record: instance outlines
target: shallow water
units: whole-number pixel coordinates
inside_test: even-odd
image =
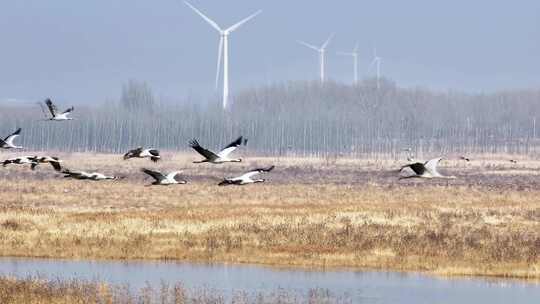
[[[419,274],[406,274],[390,272],[354,271],[341,270],[335,271],[309,271],[293,269],[280,269],[249,265],[230,265],[220,264],[214,265],[156,261],[84,261],[8,258],[0,258],[0,274],[23,278],[37,275],[52,279],[77,279],[105,281],[112,284],[127,285],[136,290],[149,285],[156,288],[160,287],[162,282],[173,284],[181,282],[188,288],[208,287],[223,292],[225,295],[240,291],[251,292],[271,292],[281,288],[287,291],[305,294],[309,289],[318,288],[329,289],[334,295],[346,295],[355,303],[510,303],[514,304],[525,303],[540,303],[540,284],[519,281],[499,280],[489,280],[478,278],[440,278]]]

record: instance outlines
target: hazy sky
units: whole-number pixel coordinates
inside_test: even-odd
[[[360,44],[360,74],[366,77],[375,43],[382,58],[382,73],[401,85],[429,87],[440,89],[452,88],[473,91],[490,91],[505,88],[538,87],[540,82],[540,0],[507,1],[491,0],[325,1],[303,0],[290,1],[234,0],[224,1],[192,0],[191,2],[225,28],[259,9],[263,9],[263,13],[231,35],[231,85],[233,92],[245,87],[286,80],[308,80],[317,78],[317,53],[295,43],[298,38],[314,44],[321,44],[332,31],[336,33],[335,40],[329,45],[328,77],[340,81],[351,81],[352,69],[350,58],[336,56],[335,52],[351,49],[357,40]],[[196,15],[180,0],[0,0],[0,100],[9,98],[36,100],[49,96],[61,101],[78,103],[118,98],[121,85],[130,78],[149,82],[157,95],[178,100],[187,96],[209,96],[214,90],[218,33]]]

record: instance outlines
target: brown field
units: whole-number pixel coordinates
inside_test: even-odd
[[[353,303],[347,295],[335,295],[325,289],[311,289],[305,295],[281,289],[269,292],[255,292],[251,293],[240,291],[227,295],[220,291],[205,287],[189,289],[180,284],[171,285],[164,283],[157,289],[146,287],[134,292],[125,286],[113,286],[101,283],[76,280],[66,281],[38,279],[38,278],[16,279],[5,277],[0,277],[0,303],[5,304],[131,304],[135,303],[148,304],[156,303],[165,304],[204,304],[247,303],[269,304],[274,303],[292,304],[296,303],[325,304],[348,304]]]
[[[456,180],[398,180],[395,170],[404,162],[387,160],[272,158],[253,157],[239,164],[215,165],[191,165],[197,157],[190,154],[166,158],[157,165],[147,160],[122,161],[118,155],[61,154],[67,167],[127,176],[125,180],[98,182],[65,180],[45,165],[34,172],[22,167],[0,168],[0,256],[88,259],[175,259],[206,262],[254,263],[281,266],[318,267],[351,267],[429,272],[444,275],[478,275],[540,279],[540,161],[520,159],[516,165],[509,162],[510,156],[477,157],[470,163],[454,160],[441,163],[441,172],[459,176]],[[239,187],[216,187],[221,178],[239,173],[249,167],[276,164],[276,170],[266,176],[268,183]],[[170,170],[183,169],[190,184],[166,187],[144,187],[151,182],[138,171],[141,166]]]

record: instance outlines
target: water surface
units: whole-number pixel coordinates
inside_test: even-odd
[[[129,285],[134,291],[149,285],[157,289],[165,282],[175,284],[180,282],[189,288],[208,287],[222,292],[226,295],[239,291],[245,291],[250,293],[275,291],[280,288],[295,293],[306,294],[311,288],[321,288],[330,290],[332,294],[349,296],[353,303],[478,303],[540,303],[540,284],[520,281],[490,280],[479,278],[455,278],[447,279],[412,273],[334,270],[330,271],[314,271],[270,268],[262,266],[217,264],[217,265],[154,261],[85,261],[9,258],[0,258],[0,274],[23,278],[37,275],[52,279],[74,279],[97,280],[119,285]]]

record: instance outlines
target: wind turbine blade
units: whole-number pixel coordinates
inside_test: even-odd
[[[184,1],[187,6],[189,7],[196,13],[200,16],[208,23],[217,30],[217,31],[222,32],[222,30],[217,23],[212,20],[188,2],[186,1]]]
[[[354,53],[358,53],[359,45],[358,41],[355,45],[355,46],[353,50]]]
[[[332,33],[329,37],[324,43],[321,47],[321,49],[325,49],[328,45],[334,36],[335,34],[336,33]]]
[[[315,46],[299,40],[297,41],[300,45],[301,44],[316,51],[320,51],[320,49],[319,48]]]
[[[226,31],[231,32],[235,31],[237,29],[245,23],[252,19],[258,15],[263,11],[261,10],[258,11],[249,16],[237,23],[226,29]]]
[[[220,38],[218,50],[218,56],[216,72],[216,81],[215,85],[216,89],[217,90],[219,86],[219,78],[221,66],[221,62],[223,51],[223,36],[220,37]]]

